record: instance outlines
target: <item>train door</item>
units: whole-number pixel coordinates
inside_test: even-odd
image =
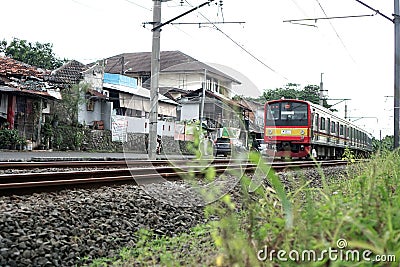
[[[317,133],[319,129],[319,114],[317,113],[313,116],[313,120],[314,120],[312,125],[313,125],[311,133],[312,135],[312,140],[318,140],[319,138],[319,134],[315,134],[315,130]]]

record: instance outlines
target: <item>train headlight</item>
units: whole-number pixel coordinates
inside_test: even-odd
[[[272,133],[273,133],[271,129],[268,130],[268,135],[272,135]]]
[[[305,133],[304,129],[303,131],[302,129],[300,132],[301,135],[304,135]]]

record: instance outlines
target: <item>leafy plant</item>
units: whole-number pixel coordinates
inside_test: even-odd
[[[15,148],[16,145],[25,145],[26,143],[26,139],[20,136],[18,130],[14,129],[1,129],[0,132],[0,147],[4,149]]]

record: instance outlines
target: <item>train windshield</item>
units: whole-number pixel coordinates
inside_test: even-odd
[[[266,111],[267,115],[266,124],[268,126],[308,126],[308,106],[306,103],[292,102],[275,102],[277,103],[272,103],[268,105]]]

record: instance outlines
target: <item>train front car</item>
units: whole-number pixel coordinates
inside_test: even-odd
[[[310,132],[311,120],[310,104],[306,101],[281,99],[283,100],[268,101],[265,106],[265,122],[264,139],[268,148],[266,153],[270,156],[277,157],[304,158],[308,157],[311,149],[310,140],[311,130]]]

